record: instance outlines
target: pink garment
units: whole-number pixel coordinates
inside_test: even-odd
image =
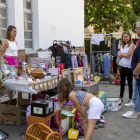
[[[16,69],[19,65],[19,61],[17,56],[4,56],[4,59],[8,61],[8,65],[15,65]]]
[[[51,120],[51,116],[47,121],[47,125],[50,129]],[[49,132],[49,130],[46,131]]]
[[[140,42],[140,37],[138,40],[138,46]]]
[[[60,124],[59,119],[60,114],[58,113],[54,116],[54,120],[57,125],[59,129],[60,134],[63,135],[64,135],[63,129]]]
[[[74,68],[78,68],[77,56],[73,56],[73,60]]]

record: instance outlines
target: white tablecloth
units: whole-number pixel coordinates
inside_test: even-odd
[[[21,92],[33,94],[37,94],[37,91],[31,88],[29,88],[28,84],[32,83],[31,82],[29,82],[26,80],[20,80],[12,79],[7,79],[4,83],[3,82],[4,86],[8,88],[8,90],[12,91],[16,91],[17,88],[17,92]],[[56,77],[57,77],[56,75],[55,77],[51,77],[47,78],[49,77],[46,78],[46,77],[42,79],[39,80],[42,81],[47,80],[51,80]],[[50,89],[51,89],[55,88],[52,86],[52,81],[51,81],[50,85]],[[36,82],[32,82],[35,83],[39,83],[35,81]]]

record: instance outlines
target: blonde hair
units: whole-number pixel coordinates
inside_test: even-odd
[[[5,39],[10,40],[10,36],[11,32],[15,27],[16,30],[16,27],[12,25],[8,26],[8,27],[6,31],[6,35]],[[14,41],[14,40],[13,39],[13,41]]]
[[[128,47],[132,44],[133,44],[133,42],[131,36],[129,32],[123,32],[122,35],[121,39],[122,47],[124,50],[124,46],[127,44],[123,41],[123,35],[126,34],[130,37]]]

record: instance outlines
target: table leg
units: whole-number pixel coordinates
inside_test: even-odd
[[[16,93],[16,91],[12,97],[12,99],[10,99],[10,100],[6,107],[7,108],[11,102]]]

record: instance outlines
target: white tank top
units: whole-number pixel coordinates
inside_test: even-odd
[[[14,40],[13,42],[6,39],[4,39],[8,41],[9,45],[9,46],[6,50],[4,55],[7,56],[18,56],[18,50],[16,42]]]
[[[119,63],[120,66],[124,67],[131,68],[131,64],[132,56],[128,59],[129,58],[121,58],[120,62]],[[128,53],[132,45],[132,43],[128,48],[128,45],[125,45],[123,50],[122,45],[121,47],[121,53],[126,54]]]

